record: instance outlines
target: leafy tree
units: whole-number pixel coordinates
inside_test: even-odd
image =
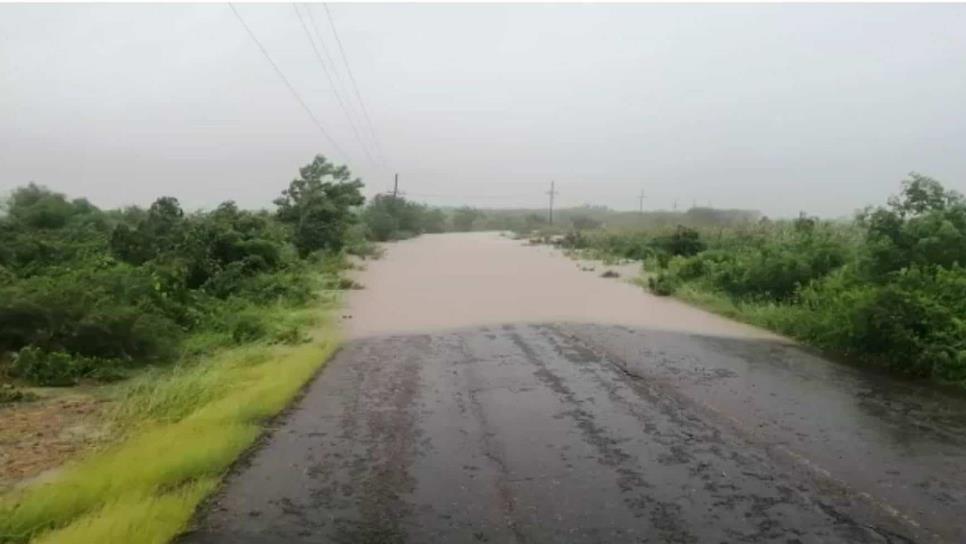
[[[63,194],[53,192],[46,188],[31,183],[27,186],[15,189],[9,199],[7,212],[12,220],[22,224],[27,227],[41,229],[57,229],[66,226],[71,217],[78,212]]]
[[[446,216],[442,209],[435,208],[424,210],[422,219],[423,225],[423,231],[429,233],[441,233],[446,231]]]
[[[408,201],[401,197],[389,195],[377,195],[368,204],[362,214],[363,220],[367,228],[369,238],[378,241],[383,241],[401,239],[427,232],[441,232],[445,230],[445,221],[446,217],[442,210],[429,208],[428,206]]]
[[[689,256],[697,254],[705,249],[705,244],[701,239],[699,232],[693,229],[680,225],[678,225],[672,234],[655,240],[655,246],[672,256]]]
[[[531,213],[524,217],[523,221],[524,229],[527,231],[532,231],[541,228],[547,224],[547,220],[545,216],[539,214]]]
[[[888,274],[913,265],[929,267],[941,266],[948,267],[958,264],[966,264],[966,199],[961,195],[952,191],[946,191],[936,180],[914,173],[903,184],[902,192],[889,200],[888,206],[866,211],[859,220],[866,227],[868,254],[865,263],[867,270],[874,275]]]
[[[474,223],[485,215],[475,208],[467,207],[461,207],[455,211],[452,218],[454,230],[459,231],[469,231],[473,230]]]
[[[395,208],[396,204],[393,197],[388,195],[377,195],[370,202],[363,214],[363,219],[368,230],[369,237],[377,241],[387,241],[396,238],[399,228],[399,220],[396,214]]]
[[[280,197],[273,202],[277,205],[276,217],[283,223],[289,225],[292,230],[294,244],[302,257],[318,250],[338,250],[342,248],[347,230],[356,218],[351,209],[365,203],[361,193],[362,183],[358,178],[352,179],[348,168],[344,166],[337,167],[318,154],[311,163],[301,168],[299,178],[294,179]]]
[[[0,214],[0,377],[10,376],[37,383],[66,386],[80,379],[109,379],[122,375],[124,369],[151,363],[172,361],[190,349],[182,341],[191,335],[211,346],[265,339],[288,342],[305,337],[289,326],[268,322],[262,309],[265,304],[305,304],[315,290],[310,271],[319,269],[298,257],[316,249],[339,250],[346,225],[356,217],[351,207],[362,203],[358,180],[351,181],[345,168],[335,169],[319,156],[287,190],[277,213],[245,211],[229,200],[210,212],[185,213],[175,197],[160,197],[149,207],[102,211],[83,199],[72,199],[33,184],[14,190]]]
[[[601,222],[586,215],[578,215],[571,218],[571,222],[574,229],[578,231],[591,230],[598,228],[603,224]]]
[[[167,252],[175,251],[186,243],[187,230],[188,226],[178,200],[172,197],[160,197],[152,204],[143,218],[139,220],[133,229],[125,224],[119,224],[115,228],[111,238],[111,247],[118,258],[132,264],[142,264]]]

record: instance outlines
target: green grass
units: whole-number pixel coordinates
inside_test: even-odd
[[[81,517],[63,529],[48,533],[35,540],[40,544],[68,542],[76,543],[95,542],[133,542],[163,544],[177,536],[193,514],[195,506],[217,487],[219,478],[203,478],[195,481],[169,493],[134,498],[127,496],[118,498],[96,511]]]
[[[230,349],[195,362],[144,374],[119,387],[119,400],[114,418],[125,438],[68,466],[53,481],[28,487],[0,499],[0,542],[81,543],[165,543],[185,529],[197,505],[213,490],[232,463],[260,435],[264,421],[282,410],[338,347],[337,333],[323,321],[323,309],[293,312],[289,318],[302,324],[316,323],[308,342],[297,345],[258,344]]]
[[[677,289],[673,296],[692,304],[727,317],[782,333],[790,332],[789,324],[802,309],[790,305],[770,302],[745,302],[735,301],[726,295],[690,282],[684,284]]]
[[[797,332],[796,324],[808,317],[801,315],[808,310],[794,305],[771,302],[755,302],[737,301],[725,294],[714,290],[698,281],[691,281],[680,284],[671,296],[699,308],[745,323],[801,340]],[[631,281],[644,289],[648,289],[646,274]]]

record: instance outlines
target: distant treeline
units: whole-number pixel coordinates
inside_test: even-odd
[[[616,211],[605,207],[585,206],[554,210],[554,223],[550,225],[548,209],[487,209],[467,207],[451,208],[431,207],[388,195],[379,195],[370,202],[363,215],[369,238],[379,241],[400,239],[424,233],[479,231],[511,231],[519,233],[554,230],[561,233],[575,230],[580,231],[600,228],[637,229],[658,228],[680,225],[695,227],[716,226],[720,227],[754,223],[762,219],[762,213],[752,210],[722,209],[697,207],[682,211],[654,211],[640,212]]]
[[[629,258],[643,261],[651,290],[662,295],[674,294],[730,315],[874,365],[883,366],[906,375],[966,384],[966,201],[961,194],[945,190],[938,181],[913,173],[902,185],[902,191],[883,206],[865,209],[852,221],[824,221],[804,215],[794,220],[737,222],[731,225],[669,225],[644,228],[603,228],[570,232],[564,240],[569,247],[607,258]]]
[[[585,205],[579,207],[565,208],[554,210],[553,217],[553,226],[549,224],[548,209],[517,209],[501,210],[497,209],[477,210],[479,215],[473,226],[478,230],[509,230],[517,232],[525,232],[553,228],[562,232],[570,230],[586,230],[598,228],[625,229],[630,228],[647,229],[681,225],[693,227],[714,226],[729,226],[756,222],[762,218],[762,214],[756,210],[720,209],[705,207],[696,207],[681,211],[616,211],[606,207]]]

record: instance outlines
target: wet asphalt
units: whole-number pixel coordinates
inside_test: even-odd
[[[822,359],[784,341],[719,337],[588,323],[525,323],[471,327],[430,333],[370,336],[349,341],[255,450],[236,469],[182,540],[189,543],[306,542],[363,543],[527,543],[646,542],[650,543],[797,542],[966,542],[966,403],[961,398],[880,377]]]

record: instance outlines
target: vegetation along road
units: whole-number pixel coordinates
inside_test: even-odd
[[[620,279],[604,279],[545,246],[534,247],[490,233],[429,235],[391,245],[383,259],[371,262],[357,279],[367,288],[352,293],[343,319],[350,339],[255,453],[241,464],[183,540],[190,543],[271,542],[966,542],[966,432],[966,404],[961,397],[825,360],[781,337],[649,293]]]

